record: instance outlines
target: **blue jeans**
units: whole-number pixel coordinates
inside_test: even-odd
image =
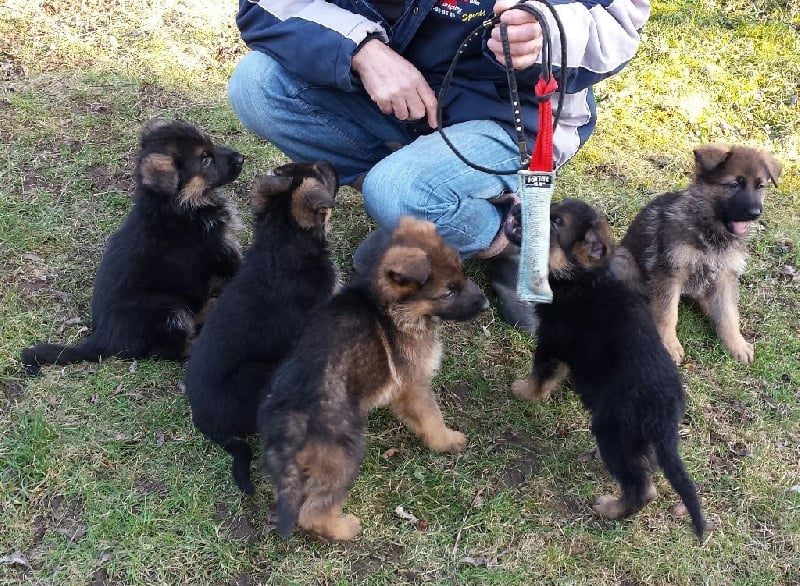
[[[247,129],[273,144],[294,161],[330,160],[336,167],[343,184],[350,184],[366,172],[361,191],[366,211],[382,228],[393,229],[401,216],[407,214],[433,222],[441,236],[465,258],[486,249],[498,233],[503,217],[503,210],[487,201],[505,192],[517,191],[516,175],[492,175],[475,170],[460,161],[437,133],[420,135],[415,131],[419,123],[405,123],[382,113],[364,91],[346,92],[336,88],[314,86],[291,74],[265,53],[251,52],[238,63],[229,82],[229,97],[232,108]],[[519,168],[519,153],[514,140],[494,121],[476,120],[451,126],[445,129],[448,138],[468,160],[491,169],[510,170]]]

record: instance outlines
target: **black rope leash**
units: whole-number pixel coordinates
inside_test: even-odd
[[[507,25],[500,22],[500,15],[496,15],[483,22],[467,36],[458,49],[442,82],[437,100],[436,118],[437,122],[437,131],[454,154],[464,163],[472,168],[485,173],[497,175],[509,175],[517,173],[517,170],[495,170],[470,161],[459,151],[446,135],[443,128],[443,111],[445,99],[450,87],[457,64],[466,47],[486,30],[491,28],[499,23],[507,76],[511,98],[511,102],[518,147],[520,152],[520,167],[524,168],[530,160],[521,113],[521,103],[507,35]],[[545,81],[549,81],[553,75],[552,70],[552,44],[550,26],[543,12],[532,4],[527,4],[523,1],[508,10],[522,10],[536,17],[542,30],[543,43],[541,52],[542,62],[542,76]],[[560,120],[565,95],[567,60],[566,38],[563,25],[553,5],[547,0],[536,0],[547,8],[553,17],[559,33],[561,52],[561,64],[557,78],[558,88],[558,98],[556,110],[552,120],[555,128]],[[550,100],[550,95],[535,97],[539,101]]]

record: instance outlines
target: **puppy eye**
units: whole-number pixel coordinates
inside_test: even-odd
[[[448,291],[439,297],[444,300],[450,299],[456,296],[458,292],[457,287],[455,283],[450,283],[448,286]]]
[[[759,190],[765,188],[765,183],[758,181],[755,185],[755,189]]]
[[[205,168],[209,166],[213,161],[213,154],[209,152],[204,152],[201,157],[201,164],[203,168]]]
[[[551,219],[551,224],[554,226],[559,227],[563,226],[564,222],[563,220],[564,219],[559,216],[553,216]]]

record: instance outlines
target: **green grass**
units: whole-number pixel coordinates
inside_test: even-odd
[[[131,165],[141,123],[154,116],[185,118],[247,155],[247,167],[230,192],[247,219],[246,193],[252,178],[286,159],[242,128],[226,102],[226,79],[244,50],[234,26],[235,2],[24,2],[10,0],[0,10],[0,386],[0,584],[535,584],[791,584],[800,582],[800,459],[800,87],[800,11],[793,3],[761,0],[655,2],[640,52],[622,73],[598,86],[599,123],[594,138],[559,174],[556,198],[575,195],[603,208],[620,237],[634,214],[652,195],[686,185],[693,146],[706,141],[736,142],[770,149],[785,165],[779,188],[771,190],[762,224],[752,241],[740,299],[743,332],[756,343],[756,363],[747,367],[731,360],[703,317],[683,307],[678,332],[689,357],[683,367],[689,404],[681,449],[713,527],[703,544],[696,541],[687,522],[669,514],[678,499],[660,475],[655,479],[661,496],[637,516],[621,523],[598,519],[588,507],[595,495],[616,488],[599,461],[578,458],[593,447],[586,414],[571,391],[558,392],[546,405],[513,401],[508,386],[528,369],[532,339],[502,324],[493,309],[474,323],[443,328],[447,352],[435,384],[447,422],[468,435],[468,449],[461,455],[434,455],[385,410],[370,415],[366,458],[345,509],[362,517],[365,533],[352,543],[327,544],[298,532],[285,544],[273,531],[271,483],[257,470],[255,497],[243,498],[229,479],[229,457],[195,431],[179,386],[183,365],[157,361],[121,362],[46,368],[44,376],[30,380],[19,375],[18,350],[40,338],[70,343],[85,336],[92,280],[106,239],[130,209]],[[353,249],[372,227],[356,191],[342,189],[331,238],[335,258],[346,275]],[[395,515],[398,505],[428,523],[423,529]],[[470,264],[469,273],[485,285],[484,266]]]

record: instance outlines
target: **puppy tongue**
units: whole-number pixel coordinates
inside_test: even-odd
[[[750,222],[746,221],[733,221],[730,223],[731,227],[731,231],[736,235],[743,235],[747,233]]]

